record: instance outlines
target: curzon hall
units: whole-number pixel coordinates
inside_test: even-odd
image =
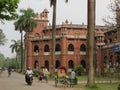
[[[66,67],[68,71],[75,68],[76,66],[80,64],[84,67],[85,71],[88,71],[88,58],[87,53],[88,55],[87,46],[87,25],[83,24],[85,23],[79,24],[72,24],[74,23],[67,21],[69,20],[65,20],[65,21],[58,25],[56,25],[56,34],[55,41],[56,39],[55,54],[55,58],[54,65],[56,69],[61,65]],[[38,69],[42,66],[44,66],[48,68],[48,70],[51,70],[52,68],[52,25],[49,24],[48,16],[48,12],[49,13],[47,9],[45,9],[34,19],[37,21],[37,25],[36,28],[34,28],[33,32],[29,32],[25,34],[25,45],[26,49],[25,54],[26,52],[26,58],[25,62],[26,66],[29,66],[33,68],[31,69]],[[96,70],[97,70],[101,71],[102,67],[101,55],[102,51],[101,48],[105,45],[104,41],[105,37],[104,32],[108,27],[107,25],[103,26],[97,25],[95,28],[95,59],[94,61]]]

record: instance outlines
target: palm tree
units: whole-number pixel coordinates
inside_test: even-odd
[[[15,26],[15,30],[19,30],[21,34],[21,46],[20,44],[21,50],[21,71],[22,73],[23,63],[23,22],[22,24],[23,21],[21,16],[14,24]]]
[[[18,40],[19,41],[12,40],[13,44],[10,45],[10,48],[12,48],[12,53],[14,53],[15,51],[16,55],[16,69],[19,68],[17,66],[19,66],[17,61],[17,57],[20,50],[20,41]]]
[[[55,57],[55,51],[56,37],[56,12],[57,0],[50,0],[50,6],[53,6],[53,16],[52,20],[53,18],[52,23],[52,74],[53,74],[55,69],[54,65]],[[64,0],[67,2],[68,2],[68,0]]]
[[[24,23],[25,28],[24,26],[24,30],[26,33],[26,37],[25,42],[26,40],[25,45],[25,57],[26,63],[23,64],[27,64],[23,66],[27,66],[24,68],[28,67],[27,62],[28,62],[27,53],[28,51],[29,53],[28,49],[29,51],[28,47],[29,49],[29,40],[28,42],[29,38],[29,33],[32,32],[35,27],[36,27],[37,23],[35,19],[34,18],[38,15],[36,14],[35,14],[33,10],[30,8],[29,8],[26,10],[21,9],[20,11],[23,15]]]
[[[37,16],[36,15],[32,9],[28,8],[27,10],[21,9],[20,11],[22,14],[19,18],[15,23],[15,29],[20,31],[21,35],[21,58],[22,64],[21,62],[22,69],[26,69],[24,68],[25,66],[25,60],[23,63],[23,43],[22,36],[23,38],[22,33],[24,31],[25,31],[27,36],[27,33],[28,35],[30,31],[31,33],[36,26],[37,25],[36,20],[33,19]]]
[[[94,64],[93,66],[94,58],[94,43],[95,29],[95,0],[88,0],[88,28],[87,26],[88,30],[88,53],[89,65],[88,80],[87,84],[90,86],[94,86],[95,85],[94,76]]]

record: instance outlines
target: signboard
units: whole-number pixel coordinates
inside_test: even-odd
[[[118,45],[117,45],[113,47],[114,52],[120,52],[120,46]]]

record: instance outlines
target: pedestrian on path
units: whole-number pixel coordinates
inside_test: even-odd
[[[11,75],[11,68],[9,66],[8,71],[8,77],[12,76]]]

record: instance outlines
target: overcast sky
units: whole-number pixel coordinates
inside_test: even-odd
[[[84,23],[87,24],[87,0],[67,0],[69,1],[66,5],[65,0],[57,0],[57,24],[61,24],[63,22],[67,19],[68,21],[73,23],[74,24],[80,24]],[[14,30],[14,24],[13,26],[14,21],[6,21],[4,25],[3,26],[0,22],[0,27],[3,31],[5,33],[6,37],[8,40],[5,46],[0,46],[0,52],[4,54],[6,58],[7,57],[12,57],[16,54],[11,53],[11,48],[8,47],[12,44],[11,40],[17,40],[19,39],[20,41],[20,34],[19,32]],[[19,2],[19,8],[17,9],[22,9],[20,8],[27,9],[29,7],[33,9],[36,12],[41,13],[45,8],[48,9],[49,13],[49,20],[51,24],[52,20],[52,7],[50,7],[50,5],[49,0],[21,0],[20,4]],[[102,18],[106,16],[111,14],[109,9],[108,8],[108,4],[109,4],[111,3],[109,2],[113,0],[96,0],[96,25],[102,25],[106,24],[102,21]]]

